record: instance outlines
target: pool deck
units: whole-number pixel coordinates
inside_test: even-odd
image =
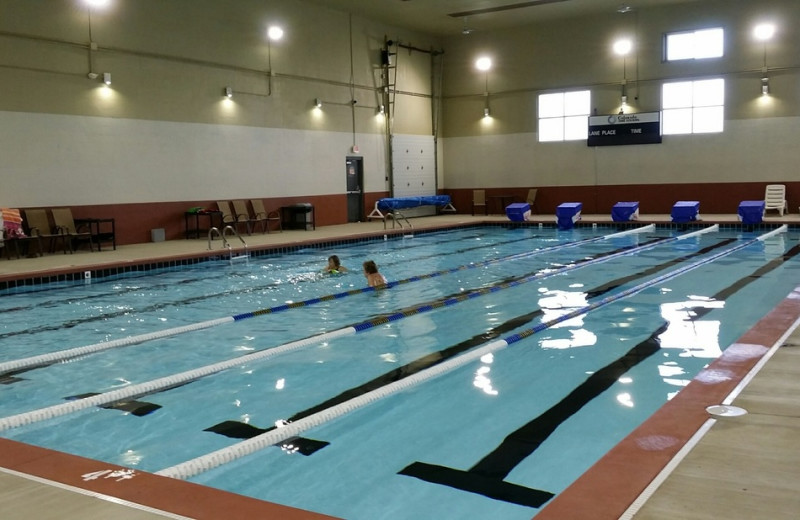
[[[696,379],[571,486],[555,498],[536,516],[537,520],[609,520],[618,518],[699,520],[723,518],[729,520],[764,518],[775,520],[800,518],[800,347],[800,332],[796,329],[800,315],[800,288],[796,290],[704,371],[715,376]],[[4,520],[28,519],[91,520],[95,519],[138,520],[162,518],[231,519],[247,518],[320,519],[329,517],[272,504],[163,477],[137,472],[134,478],[109,478],[110,470],[89,481],[85,474],[117,468],[108,464],[0,439],[0,509]],[[38,258],[0,259],[0,281],[58,273],[208,255],[208,242],[205,238],[120,246],[115,250],[49,254]],[[312,231],[293,231],[245,236],[249,248],[292,245],[382,234],[383,222],[368,222],[320,227]],[[489,221],[508,221],[502,216],[441,215],[410,220],[416,230]],[[710,404],[725,404],[743,408],[750,413],[740,417],[712,418],[704,409]],[[702,215],[703,223],[737,224],[737,215]],[[800,225],[800,215],[768,216],[764,223]],[[669,223],[669,215],[642,215],[639,223]],[[607,215],[583,215],[583,223],[610,223]],[[534,215],[532,220],[553,223],[555,217]]]

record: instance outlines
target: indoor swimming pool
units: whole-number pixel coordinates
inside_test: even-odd
[[[688,230],[649,226],[624,231],[602,226],[561,231],[545,227],[478,226],[296,251],[235,262],[220,260],[172,269],[32,288],[0,297],[0,436],[19,441],[350,520],[439,518],[528,520],[682,388],[796,287],[800,233],[783,228],[748,231],[710,226]],[[385,288],[367,288],[360,264],[373,259],[389,282]],[[349,271],[335,276],[321,274],[330,254],[337,254]]]

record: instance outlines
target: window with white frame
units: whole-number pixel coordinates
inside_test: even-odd
[[[666,61],[715,58],[722,57],[724,53],[724,32],[722,28],[712,28],[701,30],[671,33],[665,34],[665,57]]]
[[[553,93],[539,95],[538,102],[538,134],[540,142],[566,141],[573,140],[584,140],[588,138],[588,118],[590,114],[591,99],[590,90],[580,91]]]
[[[722,132],[724,120],[724,79],[711,79],[706,80],[665,83],[662,87],[662,135],[677,134],[706,133]]]

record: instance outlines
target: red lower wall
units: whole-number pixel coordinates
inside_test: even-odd
[[[607,214],[618,201],[639,201],[641,214],[668,214],[676,200],[699,200],[701,214],[735,214],[741,200],[763,200],[766,182],[751,183],[636,185],[549,187],[538,187],[535,211],[540,214],[554,214],[557,206],[564,202],[583,202],[583,214]],[[166,240],[183,239],[185,231],[184,213],[188,208],[199,206],[216,209],[216,201],[182,201],[176,202],[75,206],[71,208],[74,218],[115,218],[117,245],[150,242],[152,229],[164,228]],[[347,195],[333,195],[263,199],[267,211],[279,210],[283,206],[299,203],[314,204],[316,224],[322,226],[347,223]],[[490,213],[502,213],[502,202],[525,201],[529,187],[516,188],[486,188]],[[472,210],[472,189],[441,190],[442,194],[450,195],[454,205],[460,214],[470,214]],[[785,183],[790,212],[797,212],[800,204],[800,182]],[[386,192],[365,193],[364,200],[365,216],[371,212],[378,199],[389,196]]]
[[[741,200],[764,200],[766,182],[755,182],[751,183],[720,183],[637,185],[546,187],[538,187],[535,211],[540,214],[555,214],[556,207],[563,202],[581,202],[583,214],[609,214],[614,204],[621,201],[639,201],[641,214],[669,214],[675,202],[681,200],[700,201],[700,214],[735,214]],[[521,188],[485,188],[490,213],[502,213],[500,196],[508,196],[519,202],[524,202],[528,192],[528,187]],[[443,194],[448,194],[459,213],[468,214],[472,212],[472,189],[460,189],[456,190],[442,190]],[[778,182],[786,186],[786,194],[790,213],[796,213],[800,204],[800,182]]]
[[[185,237],[185,223],[184,214],[190,208],[199,206],[211,209],[217,209],[216,201],[182,201],[178,202],[167,202],[124,204],[103,204],[71,207],[73,218],[114,218],[115,222],[117,245],[151,242],[151,229],[164,228],[166,240],[181,239]],[[314,205],[316,224],[321,226],[347,223],[347,199],[345,194],[335,195],[263,199],[266,211],[279,210],[283,206],[299,203],[310,203]],[[385,193],[365,194],[365,215],[370,212],[379,198],[389,196]]]

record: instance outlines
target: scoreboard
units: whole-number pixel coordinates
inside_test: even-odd
[[[660,112],[650,112],[648,113],[620,114],[615,115],[589,116],[589,129],[587,142],[588,146],[599,146],[662,143],[660,119]]]

